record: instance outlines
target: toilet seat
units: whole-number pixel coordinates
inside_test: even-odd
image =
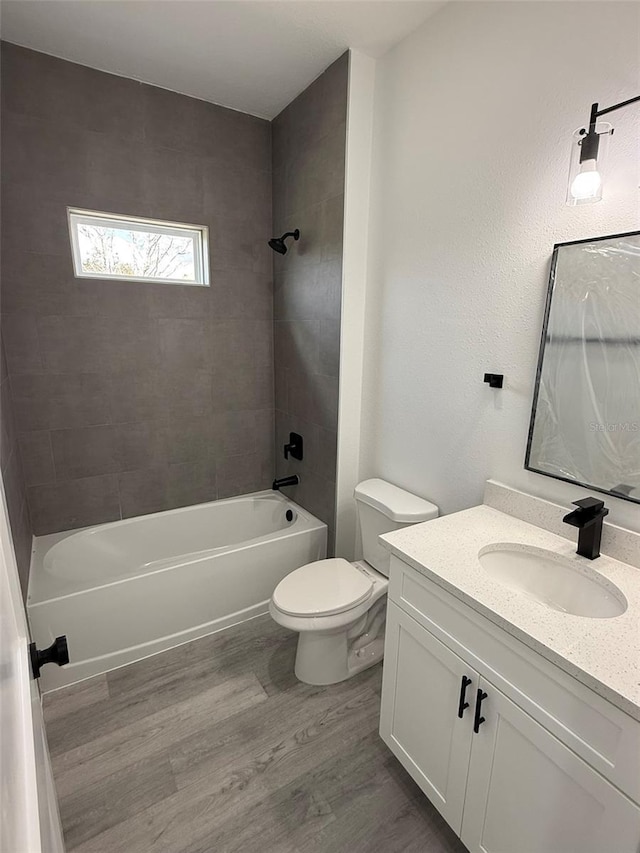
[[[307,617],[318,616],[327,616],[351,610],[371,597],[374,584],[370,577],[343,558],[336,558],[316,561],[305,565],[288,574],[278,585],[274,592],[272,601],[281,612],[293,616]]]

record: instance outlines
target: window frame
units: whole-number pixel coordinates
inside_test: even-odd
[[[164,284],[203,287],[210,286],[209,265],[209,230],[207,226],[110,213],[71,207],[67,207],[67,214],[74,274],[75,278]],[[194,268],[197,280],[193,281],[171,278],[135,276],[113,273],[87,272],[83,270],[78,234],[78,226],[83,224],[110,228],[123,224],[132,226],[132,230],[193,238],[194,252]]]

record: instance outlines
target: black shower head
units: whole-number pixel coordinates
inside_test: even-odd
[[[287,248],[282,238],[273,238],[268,241],[269,247],[276,252],[283,255],[287,253]]]
[[[268,241],[268,245],[276,252],[283,255],[287,253],[287,248],[285,241],[287,237],[292,236],[296,242],[300,238],[300,233],[298,229],[293,230],[295,231],[287,232],[278,238],[273,238]]]

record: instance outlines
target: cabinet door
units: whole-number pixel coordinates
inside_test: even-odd
[[[472,733],[472,707],[478,683],[478,674],[397,606],[389,601],[387,615],[380,734],[389,747],[454,830],[460,832]],[[469,706],[458,716],[463,677],[470,680],[466,687],[466,696]]]
[[[461,838],[471,853],[615,853],[636,853],[640,848],[640,809],[580,758],[487,681],[481,678],[480,688],[487,693],[480,712],[485,719],[473,739]]]

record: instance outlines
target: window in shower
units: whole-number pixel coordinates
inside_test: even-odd
[[[68,217],[75,276],[83,278],[114,279],[205,286],[209,285],[208,268],[208,227],[68,208]]]

